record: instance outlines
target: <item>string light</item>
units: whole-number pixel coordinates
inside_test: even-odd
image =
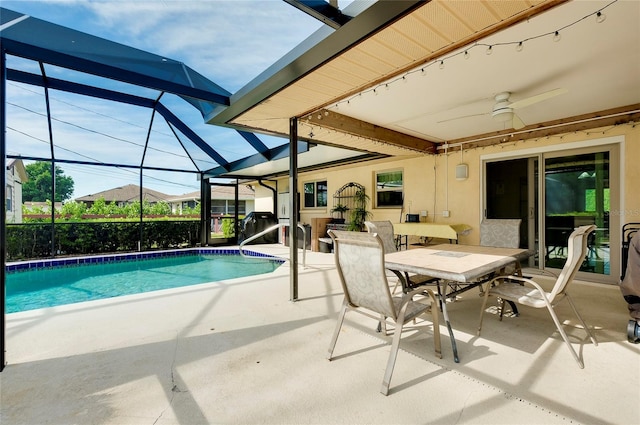
[[[515,45],[515,50],[519,52],[523,51],[525,42],[527,42],[541,38],[551,36],[554,42],[559,42],[562,37],[560,31],[563,31],[595,15],[596,23],[601,23],[605,21],[606,17],[603,10],[619,1],[620,0],[612,0],[610,3],[600,9],[570,23],[556,30],[534,36],[518,41],[505,42],[492,44],[476,43],[466,49],[426,64],[420,68],[407,72],[403,76],[378,85],[374,88],[360,92],[348,99],[336,103],[333,107],[338,109],[339,104],[344,103],[350,104],[350,100],[357,96],[362,96],[363,93],[372,92],[377,95],[380,92],[376,89],[383,87],[388,90],[391,84],[401,80],[406,83],[410,75],[419,72],[421,76],[426,76],[428,67],[437,65],[441,69],[445,69],[445,61],[453,58],[457,56],[462,56],[467,60],[471,56],[470,52],[473,48],[480,47],[484,47],[486,56],[491,56],[497,46]]]

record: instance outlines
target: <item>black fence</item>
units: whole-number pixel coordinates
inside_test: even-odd
[[[14,261],[45,258],[56,256],[72,256],[108,253],[133,252],[141,250],[193,247],[200,243],[200,221],[173,221],[164,220],[158,221],[132,222],[93,222],[55,223],[54,244],[52,248],[52,223],[44,223],[6,224],[6,237],[7,261]],[[142,237],[140,227],[142,224]]]

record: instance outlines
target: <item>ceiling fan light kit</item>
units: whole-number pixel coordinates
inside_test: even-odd
[[[509,102],[510,92],[504,92],[496,95],[495,97],[496,103],[493,108],[492,113],[492,118],[499,122],[503,122],[512,121],[514,114],[513,110],[510,106],[511,103]]]

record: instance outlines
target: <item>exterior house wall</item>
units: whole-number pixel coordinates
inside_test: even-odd
[[[274,205],[272,197],[273,197],[273,191],[259,185],[254,185],[255,194],[254,209],[251,211],[270,212],[275,213],[273,205]]]
[[[11,223],[22,223],[22,206],[23,202],[22,193],[22,180],[18,166],[22,167],[22,171],[24,174],[24,167],[21,162],[17,166],[18,162],[14,162],[11,166],[6,169],[6,179],[5,196],[7,201],[6,222]]]
[[[428,211],[427,222],[470,225],[473,229],[468,235],[461,236],[460,242],[466,244],[479,244],[479,225],[482,218],[481,210],[482,156],[501,154],[514,154],[526,150],[573,148],[577,145],[601,142],[614,139],[623,141],[620,156],[620,170],[611,169],[612,173],[620,172],[620,209],[615,211],[612,206],[611,216],[618,216],[619,224],[612,219],[611,250],[619,249],[619,226],[628,222],[640,222],[640,197],[637,192],[640,181],[640,126],[624,125],[557,135],[546,138],[522,140],[488,147],[463,150],[462,157],[459,151],[434,156],[429,155],[379,160],[306,173],[299,173],[299,191],[302,192],[303,184],[308,181],[327,180],[328,190],[328,204],[327,208],[301,209],[300,222],[309,224],[313,218],[330,217],[334,192],[348,182],[356,182],[365,186],[365,190],[373,199],[375,172],[401,168],[404,172],[404,212],[399,208],[373,208],[370,202],[368,209],[373,213],[373,220],[389,220],[397,223],[407,213],[418,214],[424,210]],[[469,165],[469,177],[465,180],[455,180],[455,166],[462,162]],[[272,193],[256,191],[256,203],[262,204]],[[280,188],[288,181],[288,177],[284,177],[278,183]],[[443,210],[450,210],[450,217],[442,217]]]

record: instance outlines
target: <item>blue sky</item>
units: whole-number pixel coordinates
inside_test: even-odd
[[[2,7],[97,36],[181,61],[233,94],[319,28],[321,23],[281,0],[137,1],[18,1],[2,0]],[[57,158],[136,164],[140,163],[151,111],[51,90],[51,106]],[[7,149],[9,154],[45,156],[49,153],[45,103],[42,89],[7,81]],[[163,97],[162,101],[228,160],[234,160],[252,153],[236,131],[205,125],[199,112],[179,98]],[[66,174],[75,179],[74,198],[130,183],[139,184],[138,171],[60,164]],[[165,122],[155,118],[145,164],[170,166],[188,161]],[[144,185],[169,194],[180,194],[199,190],[199,185],[194,175],[145,172]],[[9,56],[8,66],[40,73],[36,65]],[[146,94],[144,90],[106,81],[95,81],[104,87],[122,89],[135,94]],[[71,72],[45,66],[48,75],[70,76]],[[284,143],[282,139],[271,139],[258,136],[269,145]],[[349,2],[342,1],[338,4],[343,10]],[[204,163],[205,158],[196,158],[196,162]]]

